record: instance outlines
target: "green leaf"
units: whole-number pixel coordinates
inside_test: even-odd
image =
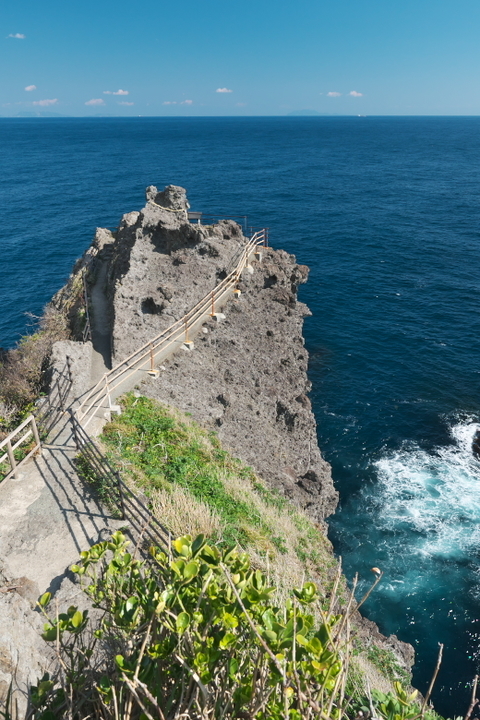
[[[46,607],[50,601],[51,599],[51,593],[49,592],[45,592],[40,598],[38,602],[38,604],[42,607]]]
[[[81,625],[83,621],[83,613],[77,610],[71,619],[71,622],[74,628],[79,628]]]
[[[185,561],[181,559],[180,559],[175,562],[171,562],[170,565],[171,569],[180,577],[183,578],[183,574],[185,566]]]
[[[237,673],[238,673],[239,669],[239,663],[237,659],[233,657],[230,661],[229,666],[229,675],[232,680],[234,680]]]
[[[185,557],[190,557],[192,550],[192,538],[190,535],[186,535],[177,539],[173,542],[173,546],[177,552],[179,554]]]
[[[202,548],[205,545],[206,541],[205,537],[203,534],[199,534],[194,540],[192,544],[192,554],[195,556]]]
[[[196,561],[190,561],[185,567],[183,573],[185,579],[191,579],[198,575],[199,569],[199,563]]]
[[[126,602],[125,603],[125,608],[128,613],[131,613],[138,605],[139,601],[137,597],[135,596],[131,596],[133,597],[128,598]]]
[[[176,620],[176,627],[178,632],[181,633],[185,631],[188,627],[191,619],[189,614],[186,612],[181,612],[178,616]]]
[[[237,636],[232,633],[227,632],[222,639],[219,644],[220,648],[225,649],[231,647],[236,643],[237,637]]]
[[[57,638],[57,628],[50,625],[45,625],[44,627],[44,631],[41,636],[47,642],[51,642],[56,640]]]

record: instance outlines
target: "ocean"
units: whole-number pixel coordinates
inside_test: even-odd
[[[479,668],[480,528],[480,463],[471,453],[471,441],[480,419],[480,118],[456,117],[294,117],[290,118],[182,118],[0,119],[0,196],[4,219],[0,231],[0,346],[10,347],[32,326],[33,319],[68,276],[73,262],[88,247],[97,226],[115,227],[123,213],[142,207],[147,184],[186,186],[192,209],[215,215],[247,215],[250,226],[269,226],[272,245],[289,251],[312,270],[300,296],[314,314],[304,323],[320,448],[331,466],[342,504],[330,522],[330,535],[349,579],[358,572],[361,590],[372,580],[371,566],[381,567],[385,576],[365,607],[365,614],[378,623],[382,631],[414,644],[417,655],[413,682],[424,692],[434,668],[439,642],[446,646],[434,697],[438,711],[449,716],[464,714],[468,704],[469,684]]]

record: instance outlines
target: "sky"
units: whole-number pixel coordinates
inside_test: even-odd
[[[325,115],[480,115],[480,0],[283,0],[184,0],[180,3],[157,0],[84,0],[80,3],[69,3],[64,0],[4,0],[0,7],[0,116],[15,116],[21,113],[55,113],[65,116],[179,116],[283,115],[309,109]]]

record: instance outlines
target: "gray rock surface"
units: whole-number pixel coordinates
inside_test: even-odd
[[[178,354],[164,364],[165,370],[158,379],[148,378],[140,388],[146,395],[189,412],[205,427],[216,431],[224,446],[254,468],[265,480],[308,510],[319,521],[333,512],[337,502],[337,494],[333,487],[329,465],[322,459],[317,442],[315,421],[307,394],[310,386],[307,376],[308,353],[305,349],[302,334],[303,318],[309,314],[308,308],[297,300],[297,286],[307,280],[308,268],[296,264],[295,258],[282,251],[266,249],[262,263],[256,263],[254,274],[245,273],[240,286],[242,294],[238,300],[230,300],[224,309],[225,320],[219,323],[212,319],[203,326],[203,331],[195,340],[195,352]]]
[[[91,386],[91,371],[93,347],[91,342],[81,343],[73,341],[59,341],[54,344],[52,349],[51,364],[52,370],[62,376],[66,372],[67,358],[69,358],[71,371],[72,384],[69,392],[65,399],[65,404],[75,404]],[[56,388],[52,388],[51,390],[52,394]],[[53,375],[54,381],[56,376]]]
[[[184,209],[187,205],[184,189],[169,185],[161,194],[153,186],[147,189],[147,198],[156,198],[155,203],[149,201],[140,213],[128,213],[123,216],[113,245],[107,280],[107,292],[110,303],[109,312],[112,330],[112,347],[114,364],[125,358],[185,314],[229,272],[232,263],[246,243],[238,224],[226,220],[214,226],[193,225],[188,222]]]
[[[308,269],[285,252],[267,249],[252,275],[245,271],[240,285],[241,297],[227,303],[224,322],[208,321],[196,339],[194,353],[179,353],[164,364],[166,368],[159,380],[147,380],[142,388],[146,394],[187,411],[203,425],[215,430],[226,447],[254,468],[266,480],[309,511],[319,522],[334,511],[337,501],[328,464],[322,459],[317,443],[315,421],[307,394],[310,388],[307,373],[308,358],[302,335],[303,318],[310,313],[308,308],[297,300],[297,287],[307,279]],[[187,221],[185,212],[188,207],[185,190],[171,185],[161,192],[152,186],[147,189],[147,205],[138,213],[131,212],[123,216],[110,252],[107,287],[114,362],[122,360],[183,316],[225,277],[234,266],[247,241],[238,225],[232,221],[222,221],[212,226],[192,225]]]
[[[55,658],[52,649],[41,638],[44,622],[40,614],[31,609],[38,596],[38,588],[25,578],[10,578],[0,570],[0,710],[4,708],[9,687],[13,678],[13,696],[11,700],[11,709],[18,720],[25,717],[28,701],[28,693],[30,685],[35,684],[45,671],[55,670]]]

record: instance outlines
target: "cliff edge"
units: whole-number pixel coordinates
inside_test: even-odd
[[[146,378],[142,386],[142,393],[188,412],[204,426],[216,431],[224,446],[250,465],[268,482],[307,510],[320,522],[334,511],[338,497],[333,485],[329,466],[323,459],[317,444],[315,420],[307,394],[311,387],[307,375],[308,357],[302,334],[303,318],[311,312],[297,297],[298,286],[308,279],[308,267],[297,264],[295,257],[281,250],[264,247],[262,260],[243,273],[238,285],[240,297],[230,300],[219,315],[212,297],[214,316],[203,325],[192,352],[178,352],[162,365],[159,379]],[[239,225],[228,220],[212,225],[191,224],[187,218],[188,204],[184,188],[170,186],[161,192],[152,186],[147,189],[147,203],[141,211],[124,214],[117,233],[98,228],[95,241],[98,247],[97,268],[107,263],[105,293],[108,305],[113,363],[120,361],[182,317],[228,274],[247,241]]]

